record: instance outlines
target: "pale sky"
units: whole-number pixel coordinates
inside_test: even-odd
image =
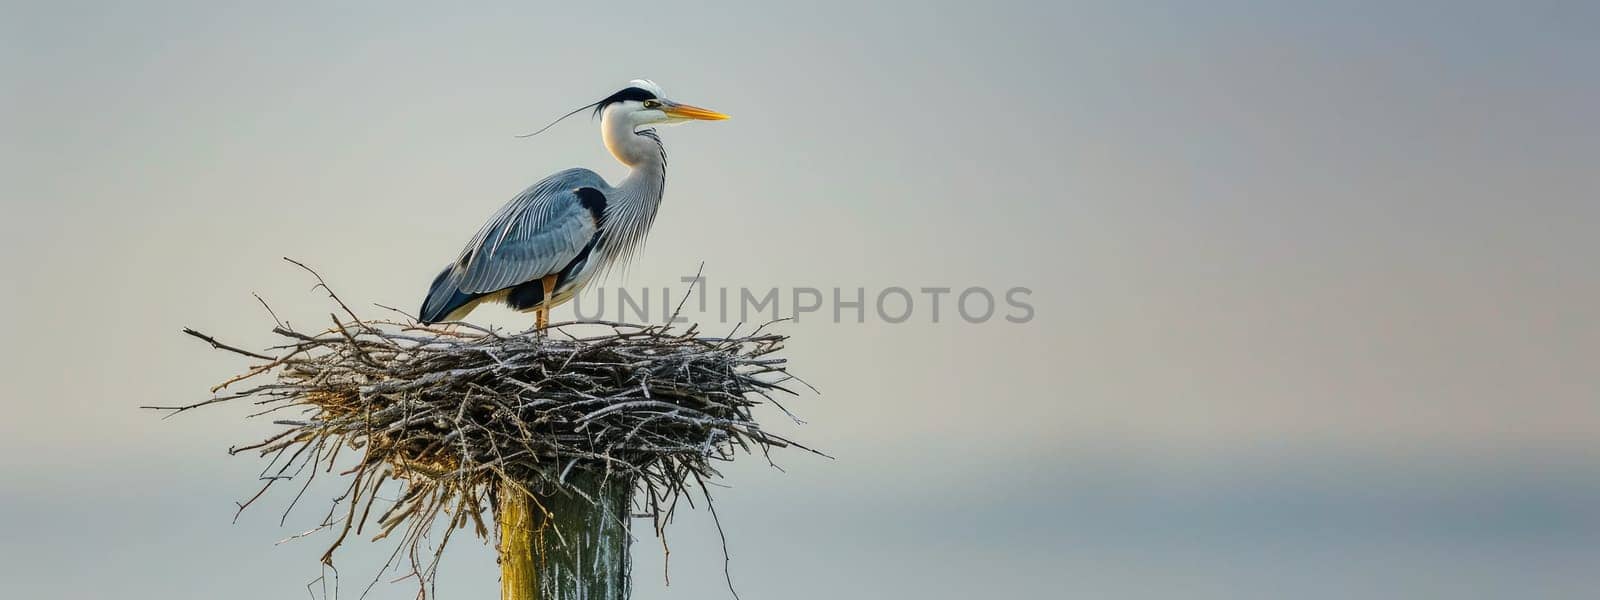
[[[786,324],[794,370],[823,391],[791,404],[810,423],[791,432],[839,459],[791,458],[781,474],[751,463],[730,470],[723,509],[745,598],[1067,596],[1075,588],[1091,597],[1573,597],[1600,584],[1591,568],[1600,544],[1600,318],[1600,118],[1600,12],[1582,3],[990,3],[510,3],[455,10],[409,4],[59,3],[7,4],[0,11],[0,245],[11,343],[0,346],[7,416],[0,424],[0,583],[44,599],[111,590],[132,598],[301,596],[321,542],[272,545],[315,517],[279,529],[272,507],[228,525],[259,464],[222,450],[269,430],[234,408],[163,421],[135,406],[193,401],[243,365],[177,333],[188,325],[249,346],[271,341],[255,292],[294,322],[325,320],[328,304],[281,255],[315,265],[348,301],[415,308],[432,277],[488,215],[526,185],[571,165],[621,177],[591,122],[577,117],[532,140],[512,137],[647,76],[677,99],[734,115],[662,131],[671,162],[664,208],[627,287],[676,286],[702,262],[713,287],[1029,287],[1036,316],[1030,323],[930,321]],[[639,597],[722,597],[720,555],[701,514],[679,523],[671,588],[663,588],[655,539],[637,544]],[[447,560],[441,594],[493,594],[493,559],[482,549]],[[526,327],[528,316],[480,309],[475,320]],[[359,594],[371,572],[348,566],[345,594]],[[408,585],[378,586],[376,598],[409,597]],[[353,561],[388,551],[366,543]]]

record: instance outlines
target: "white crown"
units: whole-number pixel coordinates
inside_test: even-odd
[[[665,98],[664,92],[658,84],[648,79],[635,79],[629,82],[629,87],[637,87],[646,90],[650,92],[659,98]]]

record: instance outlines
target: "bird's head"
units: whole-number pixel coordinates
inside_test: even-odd
[[[563,120],[587,109],[593,109],[594,114],[609,123],[627,125],[626,131],[645,126],[675,124],[693,120],[726,120],[729,116],[715,111],[677,102],[666,98],[660,87],[650,80],[638,79],[630,82],[628,86],[601,100],[572,111],[534,132],[517,136],[525,138],[534,136],[547,130]]]
[[[630,81],[629,85],[595,104],[595,114],[606,120],[623,119],[633,127],[674,124],[695,120],[728,120],[728,115],[711,110],[677,102],[667,98],[659,86],[650,80],[638,79]]]

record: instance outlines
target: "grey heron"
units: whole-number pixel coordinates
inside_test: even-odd
[[[662,200],[667,160],[660,137],[651,126],[697,120],[724,120],[728,115],[666,99],[660,87],[648,80],[634,80],[625,88],[601,100],[567,114],[555,122],[590,108],[600,117],[601,136],[606,149],[630,171],[614,186],[589,169],[573,168],[549,176],[515,196],[488,220],[453,261],[436,276],[422,304],[418,319],[425,324],[460,320],[483,302],[499,302],[521,312],[535,311],[537,329],[547,327],[549,310],[573,297],[584,285],[614,265],[625,263],[641,248]]]

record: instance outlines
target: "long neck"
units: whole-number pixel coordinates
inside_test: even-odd
[[[626,119],[603,119],[602,128],[606,145],[616,159],[631,168],[630,172],[614,187],[606,209],[606,219],[601,247],[602,262],[607,268],[620,263],[625,265],[642,246],[660,205],[664,190],[666,171],[666,158],[663,145],[653,130],[634,131],[632,125],[612,122]]]
[[[665,183],[667,161],[664,146],[653,129],[647,129],[643,131],[627,134],[633,138],[630,145],[631,156],[626,159],[619,153],[613,152],[620,162],[630,167],[630,172],[615,186],[621,195],[630,199],[648,200],[652,210],[659,204]]]

